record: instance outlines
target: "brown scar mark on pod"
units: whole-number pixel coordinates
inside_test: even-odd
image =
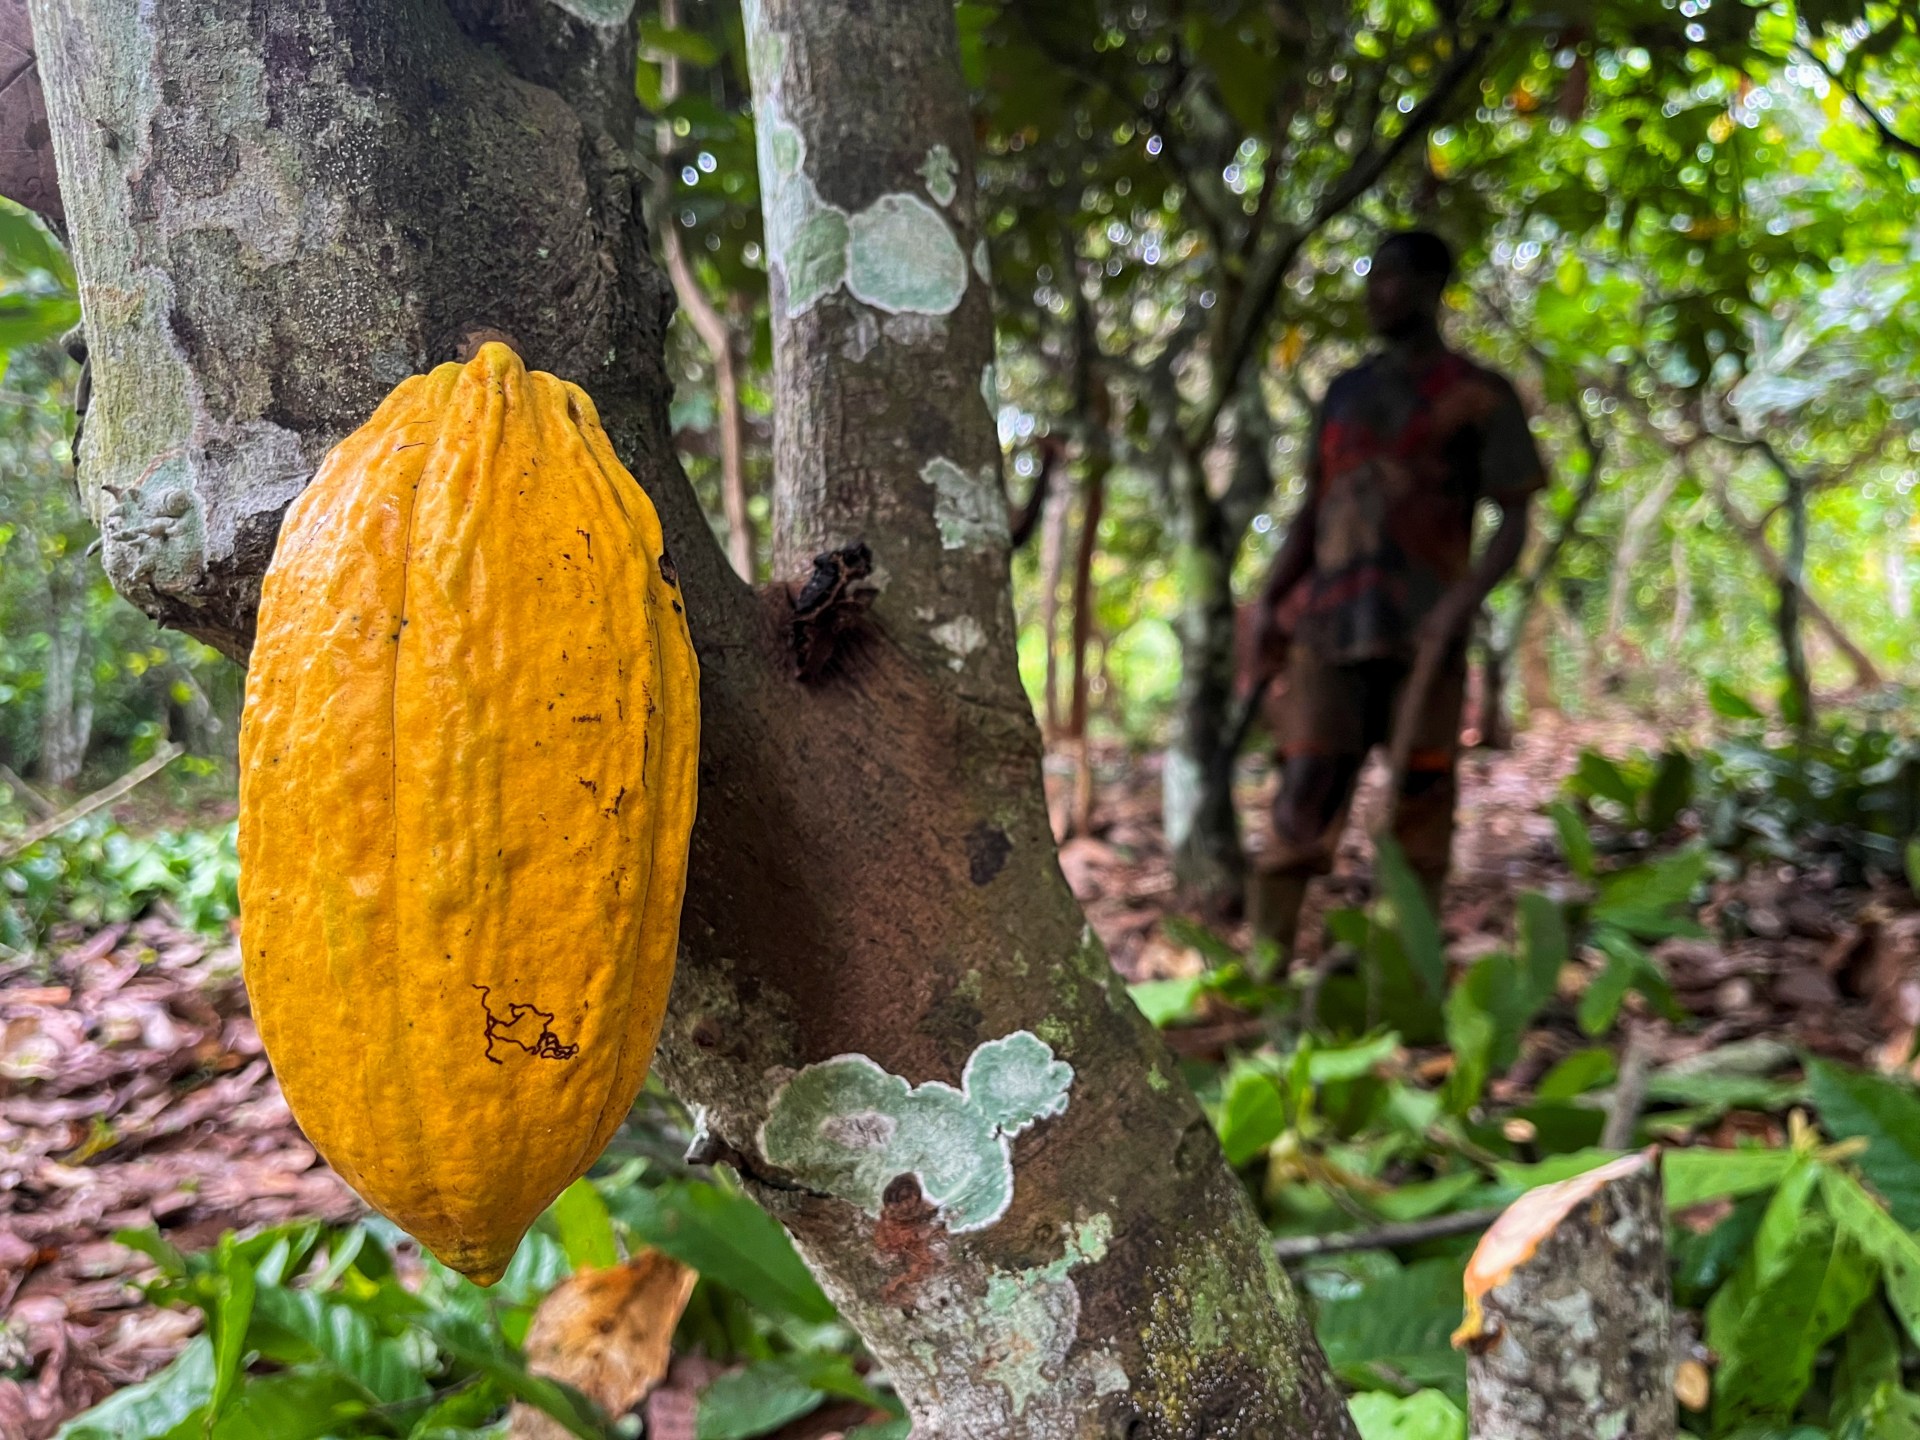
[[[534,1057],[562,1061],[570,1060],[579,1053],[579,1044],[563,1045],[551,1029],[555,1014],[530,1005],[508,1002],[505,1016],[496,1015],[488,1002],[492,987],[476,983],[472,986],[480,992],[480,1003],[483,1011],[486,1058],[494,1064],[505,1064],[495,1052],[496,1043],[510,1045]]]

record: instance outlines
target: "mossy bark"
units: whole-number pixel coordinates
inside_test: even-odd
[[[81,472],[116,586],[147,610],[244,658],[280,513],[330,446],[400,377],[449,358],[473,329],[510,334],[528,362],[584,384],[668,529],[703,665],[701,797],[676,987],[658,1065],[705,1122],[707,1152],[730,1160],[783,1223],[900,1389],[923,1437],[1349,1437],[1347,1414],[1243,1190],[1157,1038],[1126,998],[1059,874],[1040,789],[1038,736],[1016,676],[997,450],[980,387],[991,352],[990,296],[975,249],[970,134],[950,8],[941,0],[878,5],[771,0],[748,11],[772,165],[778,376],[775,572],[794,582],[750,591],[714,544],[671,450],[661,343],[672,291],[650,257],[638,207],[630,15],[608,0],[326,0],[272,7],[245,0],[31,0],[95,368]]]

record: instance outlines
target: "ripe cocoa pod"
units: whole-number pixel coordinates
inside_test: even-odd
[[[240,880],[245,977],[259,1031],[294,1116],[321,1154],[367,1200],[451,1265],[484,1285],[498,1279],[535,1216],[598,1156],[631,1105],[650,1064],[672,977],[695,797],[699,718],[697,664],[655,508],[614,454],[587,395],[490,342],[470,360],[403,381],[362,428],[341,442],[288,511],[263,588],[241,735]]]

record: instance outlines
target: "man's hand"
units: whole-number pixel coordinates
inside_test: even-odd
[[[1421,650],[1444,651],[1463,636],[1483,597],[1474,578],[1452,586],[1420,624],[1416,643]]]

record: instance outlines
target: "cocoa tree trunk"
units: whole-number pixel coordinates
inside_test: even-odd
[[[150,612],[243,658],[281,511],[327,449],[402,377],[443,359],[476,327],[514,335],[528,363],[581,381],[666,524],[703,665],[702,785],[678,976],[658,1060],[663,1077],[702,1117],[702,1152],[728,1161],[782,1223],[907,1401],[920,1437],[1351,1437],[1344,1406],[1250,1204],[1162,1044],[1126,997],[1059,873],[1040,788],[1038,732],[1017,680],[997,450],[980,391],[991,353],[990,295],[975,254],[971,138],[951,8],[941,0],[862,6],[783,0],[747,6],[774,287],[777,387],[774,573],[793,582],[749,591],[716,547],[670,448],[661,343],[672,289],[650,260],[640,210],[630,9],[616,0],[317,0],[296,8],[237,0],[33,0],[33,15],[95,368],[81,473],[115,585]],[[965,1116],[929,1177],[923,1114],[937,1080]]]
[[[43,678],[36,779],[58,789],[71,789],[79,779],[91,741],[93,713],[92,645],[86,622],[87,597],[84,579],[63,572],[76,568],[71,557],[60,557],[48,577],[48,647]]]
[[[1206,467],[1176,454],[1173,490],[1177,507],[1176,569],[1180,579],[1182,676],[1177,694],[1174,732],[1163,762],[1163,816],[1177,877],[1188,894],[1221,909],[1238,899],[1246,864],[1232,792],[1237,740],[1234,699],[1236,637],[1232,569],[1248,524],[1273,487],[1266,454],[1271,432],[1257,390],[1250,386],[1235,403],[1233,429],[1210,457],[1226,471],[1221,483],[1212,484]]]

